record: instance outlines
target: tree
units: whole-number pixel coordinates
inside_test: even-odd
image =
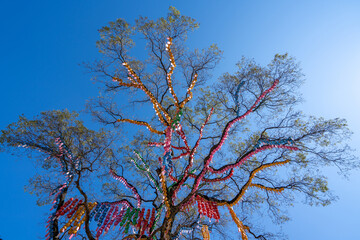
[[[55,191],[54,211],[49,219],[49,238],[60,239],[66,235],[97,239],[109,231],[110,238],[117,238],[124,231],[123,239],[175,239],[181,237],[188,239],[209,239],[209,229],[226,239],[230,239],[228,229],[235,222],[243,240],[249,237],[260,239],[279,239],[278,235],[264,232],[261,225],[254,217],[264,211],[276,222],[280,223],[288,220],[283,208],[291,204],[293,197],[303,195],[305,203],[327,205],[335,199],[327,187],[326,177],[316,170],[323,166],[334,165],[345,174],[348,169],[360,167],[344,141],[351,135],[344,119],[325,120],[321,118],[307,117],[295,109],[301,100],[297,90],[302,81],[302,74],[296,61],[287,55],[276,55],[269,65],[263,67],[244,57],[237,65],[238,71],[233,74],[226,73],[216,82],[209,82],[210,72],[221,58],[221,52],[215,44],[204,50],[188,50],[185,46],[188,32],[199,26],[194,19],[182,15],[174,8],[170,8],[169,16],[154,21],[140,16],[133,27],[121,18],[100,29],[101,38],[96,45],[105,58],[87,66],[104,86],[104,95],[90,102],[88,108],[97,120],[112,128],[132,124],[138,127],[139,131],[112,135],[106,130],[90,131],[69,112],[56,111],[43,113],[35,120],[29,120],[23,117],[3,131],[0,140],[3,145],[27,147],[40,150],[51,157],[41,161],[45,174],[30,181],[31,189],[44,199],[44,193]],[[148,59],[138,60],[129,55],[137,37],[136,32],[141,35],[149,54]],[[55,174],[60,175],[55,183],[47,182],[47,178]],[[128,97],[128,101],[116,99],[119,92]],[[128,190],[114,183],[108,176],[120,181]],[[121,225],[120,230],[110,231],[110,226]],[[61,173],[67,178],[65,183],[60,182]],[[102,186],[103,192],[95,191]],[[94,221],[99,226],[95,231]]]

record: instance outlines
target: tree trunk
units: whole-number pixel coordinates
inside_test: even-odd
[[[170,240],[171,238],[171,230],[174,222],[175,214],[176,213],[170,212],[169,216],[166,216],[163,223],[161,231],[160,239],[163,240]]]

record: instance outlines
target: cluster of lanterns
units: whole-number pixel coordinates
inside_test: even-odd
[[[215,202],[209,201],[205,199],[198,195],[196,195],[196,199],[198,204],[198,211],[200,215],[204,215],[211,219],[212,218],[213,218],[217,221],[219,221],[220,217],[219,211],[218,210],[218,206]]]
[[[129,231],[130,226],[132,226],[136,229],[140,230],[140,235],[146,233],[150,234],[159,217],[155,214],[156,212],[154,208],[151,210],[147,209],[145,216],[145,208],[134,208],[126,201],[117,201],[119,202],[86,203],[90,213],[89,220],[97,222],[96,239],[100,237],[102,233],[106,234],[109,230],[111,226],[117,226],[124,227],[124,232],[126,235]],[[61,228],[60,233],[62,233],[70,227],[68,232],[70,240],[77,233],[85,221],[85,205],[81,200],[70,198],[63,205],[55,214],[55,219],[65,215],[69,219],[65,225]],[[49,240],[51,233],[46,235]]]
[[[127,234],[129,230],[130,226],[133,226],[140,231],[140,236],[144,235],[145,233],[150,234],[153,228],[155,221],[156,217],[155,212],[156,212],[154,208],[152,210],[148,209],[145,216],[145,208],[139,209],[141,208],[128,208],[120,223],[120,226],[125,228],[124,233]]]
[[[81,203],[81,199],[67,215],[67,218],[70,218],[66,224],[61,228],[60,233],[66,232],[64,231],[71,226],[71,227],[68,232],[69,236],[69,240],[70,239],[78,232],[82,225],[85,221],[85,207],[84,203]],[[87,206],[90,212],[94,207],[95,207],[97,203],[88,203]]]

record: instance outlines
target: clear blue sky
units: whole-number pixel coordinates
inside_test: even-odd
[[[98,91],[83,68],[78,66],[80,62],[94,60],[98,55],[95,45],[98,35],[97,30],[108,22],[120,17],[132,21],[140,15],[156,18],[165,15],[170,5],[175,6],[184,14],[196,18],[201,24],[200,29],[189,37],[189,44],[194,47],[202,47],[216,42],[224,52],[224,58],[214,74],[214,79],[222,73],[234,71],[236,62],[244,55],[265,64],[277,53],[287,52],[299,60],[307,80],[302,88],[302,92],[306,101],[301,108],[305,113],[328,118],[345,117],[354,133],[352,147],[358,147],[360,142],[360,113],[359,109],[360,97],[360,1],[307,1],[229,0],[225,1],[207,0],[191,0],[132,1],[110,0],[16,1],[3,1],[0,10],[1,35],[0,40],[0,67],[1,91],[0,98],[2,109],[0,128],[4,128],[8,124],[17,120],[18,115],[23,113],[29,117],[46,110],[67,108],[71,110],[81,110],[86,100],[97,95]],[[297,204],[289,211],[293,221],[283,226],[283,230],[293,240],[313,239],[360,239],[358,228],[360,212],[359,201],[360,172],[353,172],[348,181],[336,175],[336,170],[329,170],[329,183],[334,192],[340,196],[340,200],[327,208],[316,208]],[[41,239],[45,232],[44,222],[50,208],[44,207],[40,208],[35,205],[35,198],[23,192],[23,186],[35,170],[33,165],[25,159],[20,159],[2,153],[0,157],[2,165],[0,169],[0,236],[4,239]]]

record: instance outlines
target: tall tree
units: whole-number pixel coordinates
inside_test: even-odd
[[[102,237],[130,239],[191,239],[210,239],[209,230],[216,236],[230,239],[228,228],[235,223],[243,239],[279,239],[278,235],[264,231],[255,216],[265,211],[274,221],[279,223],[289,220],[284,211],[294,198],[302,195],[305,202],[311,204],[329,205],[335,198],[328,189],[326,178],[317,170],[323,166],[335,165],[344,175],[349,168],[359,168],[359,163],[350,154],[346,141],[350,134],[344,119],[325,120],[321,118],[308,117],[296,110],[301,99],[297,91],[302,81],[302,74],[296,61],[287,55],[278,55],[266,66],[260,66],[252,60],[243,58],[237,65],[238,71],[233,74],[225,73],[217,82],[209,81],[211,71],[221,59],[221,52],[215,44],[206,49],[189,51],[185,46],[188,32],[199,27],[194,19],[181,15],[175,8],[171,8],[168,16],[155,21],[140,16],[133,27],[123,19],[119,19],[100,30],[99,50],[105,58],[87,66],[104,86],[104,95],[90,102],[88,108],[100,122],[117,127],[132,124],[138,127],[139,131],[129,131],[128,135],[121,134],[121,148],[114,146],[114,136],[103,130],[97,132],[86,129],[81,122],[73,120],[74,125],[68,124],[71,114],[67,112],[47,112],[34,121],[23,118],[2,132],[1,143],[13,146],[22,146],[40,150],[57,161],[42,160],[46,177],[60,172],[67,177],[65,184],[46,183],[46,179],[39,177],[32,181],[33,190],[38,193],[55,191],[55,210],[49,219],[49,238],[60,239],[67,235],[96,239]],[[140,61],[130,56],[130,50],[135,44],[134,38],[146,45],[149,57]],[[106,177],[111,176],[122,183],[128,190]],[[110,231],[110,227],[119,225],[120,229]],[[102,184],[102,194],[95,190]],[[118,98],[119,93],[128,98]],[[74,190],[68,193],[72,185]]]

